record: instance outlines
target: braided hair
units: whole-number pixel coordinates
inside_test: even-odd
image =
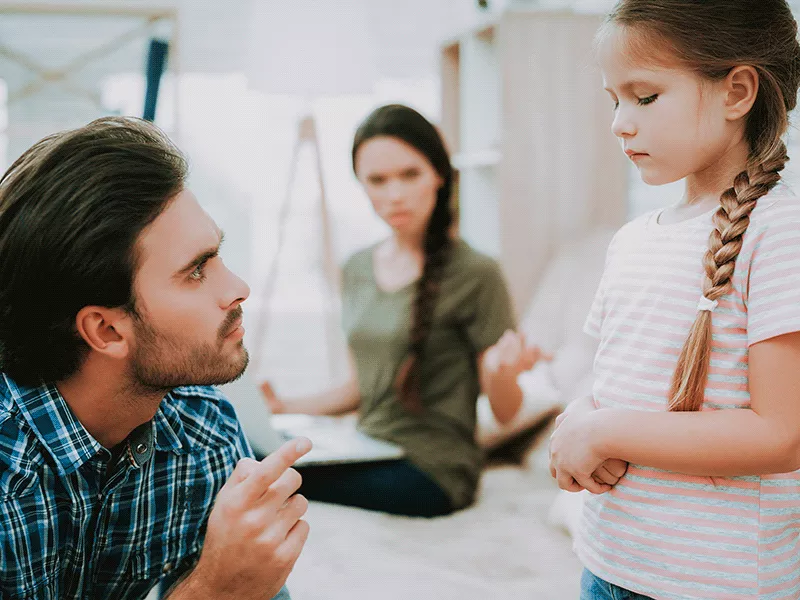
[[[451,201],[453,183],[453,170],[442,138],[434,125],[416,111],[406,106],[394,104],[381,107],[372,112],[359,127],[355,136],[352,151],[353,167],[355,171],[357,150],[367,141],[374,137],[385,136],[396,138],[412,146],[425,156],[444,181],[438,191],[435,205],[427,226],[423,243],[424,262],[421,276],[417,283],[412,309],[408,354],[398,370],[394,381],[402,404],[410,412],[421,412],[423,408],[421,393],[421,365],[437,302],[444,270],[447,265],[452,244],[450,232],[454,219]]]
[[[747,166],[721,195],[719,208],[713,215],[714,226],[703,261],[705,275],[702,289],[703,297],[714,302],[731,291],[735,266],[750,220],[750,216],[758,201],[780,181],[780,174],[788,160],[786,146],[781,139],[788,129],[788,113],[795,107],[800,75],[800,47],[797,41],[797,26],[786,0],[621,0],[609,16],[603,30],[614,25],[624,27],[630,33],[629,42],[631,51],[652,55],[655,48],[665,48],[682,65],[710,80],[722,81],[736,66],[745,65],[755,68],[759,78],[758,94],[747,118],[745,133],[749,154]],[[696,411],[702,408],[710,363],[712,335],[712,312],[700,310],[682,349],[671,385],[669,407],[670,411]]]

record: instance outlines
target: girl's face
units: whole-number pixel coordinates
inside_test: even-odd
[[[600,44],[599,58],[605,87],[614,102],[614,116],[612,131],[618,138],[626,154],[638,168],[644,182],[653,185],[666,184],[705,170],[712,166],[735,145],[741,142],[741,123],[735,124],[726,118],[725,105],[727,94],[723,82],[715,82],[702,77],[674,63],[670,66],[669,61],[639,60],[629,57],[627,37],[632,34],[623,27],[614,27]]]
[[[356,154],[355,171],[372,203],[374,210],[393,230],[396,234],[405,237],[419,237],[424,235],[437,199],[437,193],[444,181],[424,154],[405,142],[395,137],[380,136],[369,139],[361,145]]]

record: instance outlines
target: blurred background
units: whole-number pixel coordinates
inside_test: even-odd
[[[476,247],[499,258],[506,272],[520,312],[530,298],[543,267],[558,245],[600,224],[614,226],[657,205],[678,200],[676,185],[647,190],[618,151],[609,129],[612,105],[601,88],[591,55],[591,36],[610,0],[289,0],[58,1],[32,1],[0,3],[0,162],[4,169],[26,148],[44,135],[109,114],[148,116],[166,130],[191,159],[190,187],[226,233],[225,259],[251,284],[253,295],[246,306],[250,327],[262,316],[254,369],[282,389],[300,393],[320,389],[345,374],[335,293],[327,265],[340,264],[354,251],[387,235],[351,172],[350,146],[356,125],[376,105],[394,101],[410,104],[441,125],[460,173],[459,202],[462,235]],[[797,180],[798,165],[791,162],[787,180]],[[794,131],[790,137],[790,155],[797,150]]]

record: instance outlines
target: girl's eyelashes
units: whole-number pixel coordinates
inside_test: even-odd
[[[636,99],[638,105],[643,106],[651,104],[658,99],[658,94],[653,94],[653,95],[646,97]],[[618,99],[614,99],[614,108],[615,112],[619,107],[619,103],[620,104]]]

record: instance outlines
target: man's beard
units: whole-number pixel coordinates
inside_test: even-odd
[[[223,344],[225,336],[230,333],[233,323],[242,316],[241,306],[230,312],[218,331],[216,344],[200,343],[190,346],[184,341],[164,336],[138,315],[135,316],[136,347],[132,363],[132,383],[140,392],[157,391],[166,391],[179,387],[193,385],[203,386],[224,384],[236,380],[244,373],[249,361],[249,356],[241,341],[237,345],[241,352],[223,352]]]

